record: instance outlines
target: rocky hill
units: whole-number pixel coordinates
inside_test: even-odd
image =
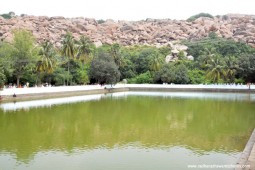
[[[228,15],[220,16],[212,18],[199,18],[192,22],[188,22],[184,20],[156,19],[148,19],[141,21],[118,21],[108,20],[99,22],[94,19],[84,18],[74,18],[35,16],[16,16],[10,19],[5,19],[0,16],[0,39],[10,41],[12,38],[12,30],[14,29],[23,28],[31,31],[39,42],[47,39],[53,42],[59,47],[62,35],[69,31],[73,33],[74,37],[78,39],[80,35],[84,35],[90,37],[93,42],[98,46],[99,46],[103,43],[111,44],[116,42],[123,45],[146,44],[158,46],[167,44],[172,41],[190,39],[197,39],[208,36],[209,32],[214,32],[219,36],[226,38],[230,38],[239,41],[245,42],[255,48],[255,16],[247,15],[238,15],[230,14]]]

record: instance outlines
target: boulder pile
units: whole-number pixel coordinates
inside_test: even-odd
[[[147,45],[160,46],[169,45],[169,42],[181,40],[194,39],[199,39],[208,36],[210,32],[215,32],[218,36],[244,42],[254,47],[255,47],[255,16],[250,15],[230,14],[227,15],[210,18],[201,17],[192,22],[184,20],[156,19],[148,19],[140,21],[121,21],[107,20],[102,22],[89,18],[71,18],[57,17],[35,16],[16,16],[10,19],[5,19],[0,16],[0,40],[5,40],[10,41],[12,38],[12,30],[17,29],[26,29],[32,32],[39,43],[47,39],[54,43],[56,46],[60,46],[60,42],[63,34],[67,31],[70,31],[77,40],[82,35],[89,37],[94,42],[97,47],[105,43],[109,44],[118,43],[125,46],[138,44],[143,45]]]

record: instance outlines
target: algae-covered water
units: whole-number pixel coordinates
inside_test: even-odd
[[[251,133],[255,127],[255,94],[215,93],[197,93],[131,92],[121,92],[123,93],[102,94],[22,102],[0,104],[0,170],[18,169],[23,170],[44,170],[69,169],[107,170],[153,170],[188,169],[189,165],[213,164],[220,165],[226,165],[235,164],[248,140]]]

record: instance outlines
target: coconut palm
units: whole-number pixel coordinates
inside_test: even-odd
[[[74,39],[72,33],[68,32],[64,35],[62,42],[61,54],[66,57],[68,58],[68,77],[70,77],[70,61],[71,59],[75,59],[76,54],[75,56],[76,51]],[[70,80],[67,80],[67,85],[69,81]]]
[[[207,65],[211,62],[212,59],[215,55],[215,49],[213,48],[205,48],[205,50],[204,54],[199,57],[200,65],[200,66],[202,69],[206,69]]]
[[[239,67],[238,65],[238,61],[236,57],[232,56],[228,56],[224,58],[225,62],[226,66],[225,64],[226,70],[226,77],[230,83],[233,83],[235,78],[236,73]]]
[[[40,58],[37,64],[37,67],[38,71],[46,72],[48,73],[52,73],[55,65],[56,63],[55,57],[56,53],[55,53],[53,44],[48,41],[45,41],[42,45],[42,46],[39,51],[39,56]]]
[[[95,47],[91,40],[87,37],[83,36],[81,36],[79,42],[78,40],[77,54],[77,58],[81,60],[84,64],[86,60],[88,60],[92,53],[93,55],[95,48]]]
[[[156,71],[160,70],[160,69],[162,66],[164,62],[163,58],[160,54],[156,53],[152,53],[154,54],[151,54],[149,64],[151,72],[152,71]]]
[[[42,45],[39,51],[39,60],[36,65],[36,72],[38,73],[38,77],[40,77],[41,73],[52,73],[56,64],[56,60],[55,55],[56,57],[56,52],[55,52],[53,44],[48,41],[45,41]]]
[[[218,83],[225,79],[227,74],[225,65],[225,61],[220,57],[221,56],[215,55],[208,63],[206,66],[207,70],[207,74],[206,77],[214,83]]]

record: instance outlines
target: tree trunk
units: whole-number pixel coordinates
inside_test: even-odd
[[[17,76],[17,87],[19,87],[20,81],[20,76]]]
[[[69,83],[70,71],[70,67],[69,69],[70,65],[70,60],[68,58],[68,73],[67,82],[67,87]]]

